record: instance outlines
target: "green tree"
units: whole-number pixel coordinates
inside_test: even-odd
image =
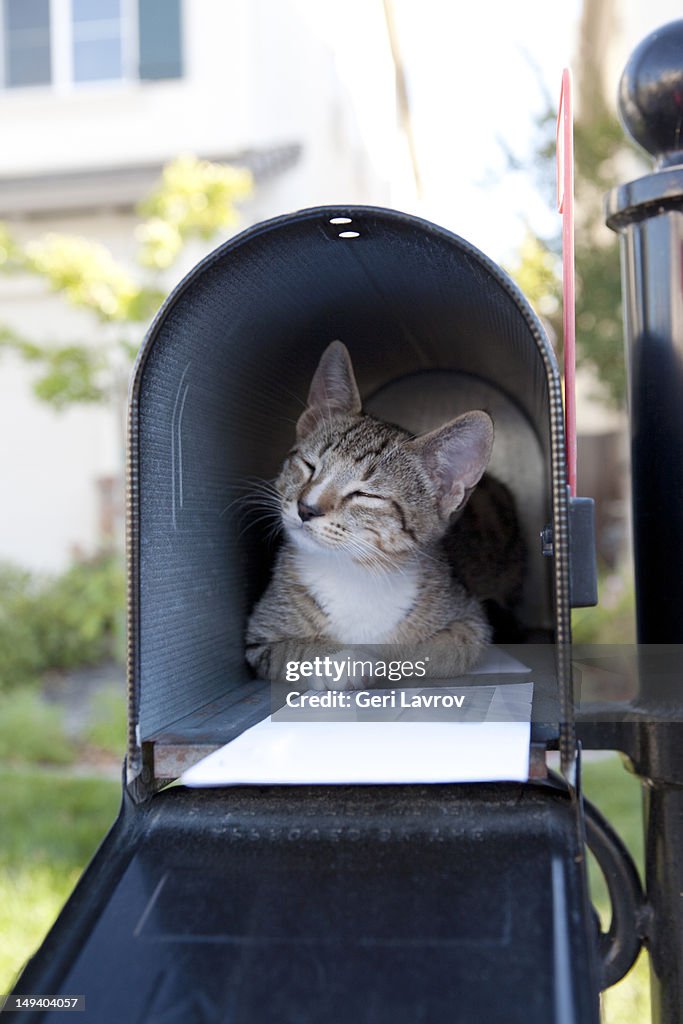
[[[626,152],[634,153],[615,115],[605,100],[598,73],[589,64],[582,68],[580,80],[581,115],[575,124],[575,239],[577,363],[593,367],[607,398],[614,406],[624,405],[626,377],[622,335],[620,268],[617,237],[604,225],[603,203],[605,194],[622,176],[618,170]],[[561,347],[562,327],[561,236],[558,217],[558,233],[553,237],[541,237],[530,230],[510,271],[529,299],[550,323]],[[538,123],[539,141],[534,159],[539,186],[554,204],[555,178],[555,111],[548,111]]]
[[[59,292],[69,304],[89,311],[99,327],[91,341],[56,344],[52,339],[34,340],[0,325],[0,350],[13,351],[35,366],[34,390],[37,396],[59,409],[74,403],[103,402],[114,395],[122,375],[126,377],[137,347],[130,338],[141,338],[144,328],[164,297],[159,274],[173,264],[187,242],[194,238],[209,239],[237,223],[236,203],[250,194],[253,184],[249,171],[184,156],[167,165],[157,186],[139,208],[140,222],[135,232],[138,249],[136,265],[130,268],[120,264],[102,243],[76,236],[52,233],[20,246],[5,225],[0,225],[0,271],[7,274],[28,273],[40,276],[52,290]]]

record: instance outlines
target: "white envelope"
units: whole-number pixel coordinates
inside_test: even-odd
[[[483,722],[439,721],[334,721],[316,720],[273,721],[270,716],[187,770],[179,781],[191,787],[255,784],[323,784],[432,783],[494,781],[524,781],[528,780],[531,709],[533,682],[497,685]],[[405,692],[420,693],[418,689]]]

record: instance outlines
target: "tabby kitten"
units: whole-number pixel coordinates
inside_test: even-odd
[[[296,444],[287,457],[275,485],[280,504],[284,541],[279,551],[270,584],[252,612],[247,629],[247,660],[260,677],[282,682],[288,662],[306,660],[317,654],[363,654],[356,645],[387,645],[391,658],[412,659],[428,657],[428,676],[445,679],[466,672],[480,656],[492,633],[481,605],[455,576],[444,543],[455,513],[463,508],[489,462],[494,436],[492,419],[483,411],[471,411],[418,438],[399,427],[364,414],[347,347],[337,340],[325,350],[311,383],[307,405],[296,426]],[[342,689],[367,685],[355,676],[345,676],[327,686]]]

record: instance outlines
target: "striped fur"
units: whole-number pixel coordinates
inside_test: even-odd
[[[472,559],[464,526],[467,522],[463,509],[487,466],[493,439],[493,425],[485,412],[471,412],[418,439],[401,428],[363,414],[347,349],[336,341],[325,352],[311,384],[307,407],[297,425],[297,439],[274,486],[284,537],[269,585],[253,610],[247,629],[247,660],[264,679],[283,680],[286,664],[360,645],[382,645],[381,657],[413,661],[428,657],[429,675],[440,678],[455,677],[474,665],[492,632],[480,602],[473,596],[479,556]],[[490,507],[503,500],[496,490],[485,499]],[[470,521],[482,515],[473,501]],[[348,679],[336,685],[354,685]]]

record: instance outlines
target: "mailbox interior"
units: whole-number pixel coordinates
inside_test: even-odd
[[[129,775],[142,771],[144,750],[154,782],[168,778],[269,713],[269,687],[253,679],[244,659],[243,638],[249,610],[265,585],[276,548],[269,521],[240,501],[255,479],[272,479],[290,446],[312,375],[325,345],[337,337],[348,345],[366,410],[418,432],[470,408],[487,408],[497,425],[491,469],[514,493],[530,556],[520,617],[536,639],[568,637],[564,449],[560,379],[552,348],[530,307],[502,271],[467,242],[429,223],[391,211],[368,208],[318,208],[260,224],[218,248],[175,289],[156,318],[139,356],[132,387],[129,445],[130,693]],[[546,524],[555,524],[555,558],[543,558],[538,534]],[[164,745],[175,750],[170,762],[153,756]]]

